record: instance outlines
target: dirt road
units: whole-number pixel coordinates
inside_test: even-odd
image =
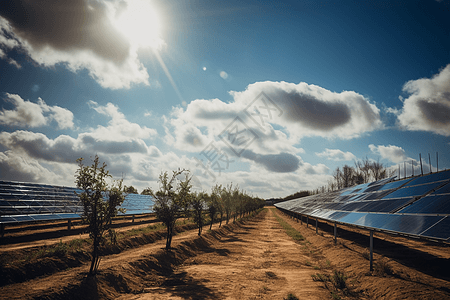
[[[229,234],[213,243],[209,252],[198,255],[185,261],[183,265],[176,268],[172,276],[160,287],[146,289],[147,293],[134,296],[124,295],[119,299],[281,299],[286,298],[289,292],[302,299],[330,299],[330,294],[321,283],[313,281],[311,276],[317,272],[313,267],[305,265],[312,258],[304,254],[300,244],[295,243],[293,239],[288,236],[273,215],[272,211],[268,211],[261,219],[256,219],[238,227]]]

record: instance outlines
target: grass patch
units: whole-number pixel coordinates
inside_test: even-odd
[[[283,299],[285,300],[299,300],[299,298],[292,293],[289,293],[286,298]]]
[[[295,229],[291,226],[275,213],[274,214],[275,217],[279,223],[283,228],[289,236],[297,242],[299,242],[305,240],[305,238]]]

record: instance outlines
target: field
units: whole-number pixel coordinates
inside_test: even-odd
[[[297,299],[450,299],[450,250],[448,245],[378,233],[374,234],[374,248],[375,270],[369,273],[368,248],[369,240],[367,231],[339,226],[337,245],[333,242],[332,227],[328,224],[320,222],[318,235],[314,226],[299,223],[270,206],[255,215],[221,227],[214,223],[212,232],[206,226],[201,238],[192,224],[180,224],[177,235],[173,239],[173,249],[165,252],[164,229],[154,223],[137,225],[135,230],[121,228],[118,242],[106,249],[100,265],[100,273],[95,277],[86,277],[89,265],[89,245],[82,234],[62,239],[33,240],[26,248],[23,241],[14,245],[1,245],[1,275],[0,299]]]

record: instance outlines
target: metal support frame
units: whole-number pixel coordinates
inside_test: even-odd
[[[72,224],[71,220],[69,218],[68,223],[68,230],[71,230]]]
[[[135,221],[135,215],[132,215],[132,223],[136,222]]]
[[[373,271],[373,230],[370,230],[370,253],[369,257],[370,263],[370,271]]]
[[[300,215],[300,220],[302,226],[303,224],[303,218],[301,214]]]
[[[318,220],[316,217],[315,221],[316,219],[316,229],[315,227],[316,231],[316,234],[318,234]]]
[[[308,229],[309,222],[309,218],[310,217],[306,216],[306,225]]]
[[[334,243],[336,246],[337,242],[337,224],[338,223],[334,222]]]

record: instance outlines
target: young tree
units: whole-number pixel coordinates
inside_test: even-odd
[[[148,188],[143,189],[141,193],[141,195],[152,195],[153,193],[152,189],[150,187],[146,187]]]
[[[76,184],[82,191],[79,195],[83,208],[82,221],[88,224],[89,237],[93,240],[92,259],[89,274],[94,276],[98,269],[100,261],[100,256],[99,249],[104,240],[103,236],[106,231],[110,229],[112,218],[116,216],[119,211],[124,211],[118,208],[124,200],[121,180],[109,186],[106,181],[111,176],[106,169],[107,164],[103,163],[100,167],[99,158],[96,154],[92,166],[83,166],[83,157],[77,160],[79,168],[76,172]]]
[[[190,183],[191,178],[186,173],[186,178],[184,181],[180,181],[176,178],[184,173],[189,171],[183,169],[183,170],[174,171],[170,180],[167,172],[162,173],[159,177],[160,187],[156,193],[149,189],[149,192],[154,199],[153,209],[155,212],[157,219],[166,225],[167,229],[166,250],[170,249],[174,229],[176,221],[181,216],[182,206],[181,204],[189,194],[191,186]]]
[[[212,189],[211,195],[207,198],[207,203],[208,213],[211,221],[210,222],[210,230],[212,229],[212,225],[219,211],[219,201],[220,193],[216,191],[218,185],[216,184]]]
[[[224,212],[225,214],[225,209],[224,202],[222,197],[222,193],[223,189],[222,190],[222,185],[216,184],[216,185],[212,187],[211,196],[211,200],[216,203],[217,211],[217,212],[220,216],[219,227],[220,228],[222,223]],[[212,226],[212,222],[210,227],[211,228]]]
[[[233,207],[232,190],[232,184],[228,185],[227,184],[227,188],[223,187],[221,192],[221,196],[224,206],[224,208],[226,216],[226,224],[230,223],[229,222],[229,220],[233,211]]]
[[[192,194],[191,203],[193,210],[193,218],[195,223],[196,223],[199,230],[198,233],[199,237],[201,235],[203,226],[205,225],[205,218],[203,212],[204,211],[208,196],[206,193],[203,192]]]
[[[131,185],[132,186],[124,186],[124,192],[128,194],[139,194],[136,188]]]

